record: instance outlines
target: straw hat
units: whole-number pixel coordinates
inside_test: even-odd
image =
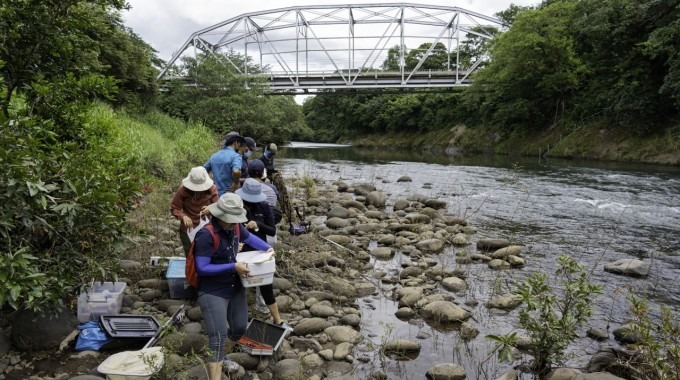
[[[199,166],[191,169],[187,177],[182,180],[182,183],[184,187],[190,190],[198,192],[209,190],[213,185],[213,180],[209,176],[205,168],[201,166]]]
[[[242,223],[247,222],[246,211],[243,207],[243,202],[240,196],[233,193],[224,193],[217,202],[208,206],[211,215],[221,220],[226,223]]]

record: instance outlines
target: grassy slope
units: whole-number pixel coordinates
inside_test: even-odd
[[[498,154],[521,155],[532,155],[545,154],[549,147],[548,157],[582,158],[600,160],[638,162],[674,165],[680,165],[680,126],[667,129],[662,132],[646,136],[638,136],[624,130],[603,129],[596,126],[584,127],[579,129],[557,128],[538,134],[516,132],[509,134],[507,132],[491,128],[481,129],[473,129],[462,126],[456,126],[449,129],[413,135],[402,133],[395,133],[365,136],[357,139],[353,142],[356,146],[378,146],[401,148],[417,148],[430,146],[437,149],[471,152],[493,152]]]

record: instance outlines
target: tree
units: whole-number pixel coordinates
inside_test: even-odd
[[[419,68],[419,70],[446,70],[448,67],[448,52],[446,47],[442,42],[437,42],[429,53],[428,52],[433,44],[431,43],[423,43],[417,48],[409,51],[405,58],[405,62],[406,70],[414,70],[422,60],[422,63]]]
[[[587,68],[579,58],[574,47],[572,18],[575,4],[568,2],[557,2],[548,7],[521,13],[511,29],[497,38],[491,49],[491,63],[476,73],[469,94],[468,106],[479,111],[481,117],[506,126],[514,126],[521,125],[542,128],[558,123],[564,116],[567,105],[581,85]]]
[[[386,71],[400,71],[402,66],[400,63],[401,58],[400,53],[400,49],[399,45],[395,45],[388,50],[387,56],[385,60],[382,65],[382,69]]]

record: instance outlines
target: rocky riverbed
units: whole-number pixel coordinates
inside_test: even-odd
[[[475,314],[506,313],[520,306],[521,300],[510,291],[496,292],[488,299],[477,299],[469,289],[482,286],[469,276],[469,266],[482,266],[485,271],[511,271],[524,266],[523,245],[503,239],[477,239],[474,227],[458,216],[445,214],[447,202],[415,194],[405,199],[393,199],[370,183],[312,183],[308,180],[296,179],[288,185],[296,189],[294,203],[305,207],[305,219],[311,222],[310,233],[291,237],[286,224],[280,226],[277,254],[277,274],[273,282],[277,301],[284,319],[294,329],[273,356],[252,356],[236,349],[229,356],[237,365],[225,371],[225,377],[249,379],[356,379],[360,378],[511,379],[523,376],[519,371],[496,363],[482,371],[473,372],[454,358],[448,362],[433,362],[419,373],[406,371],[396,376],[386,368],[385,358],[403,363],[418,357],[424,345],[432,346],[433,335],[422,332],[410,338],[397,337],[386,328],[379,334],[362,332],[371,303],[389,300],[399,305],[393,312],[404,324],[441,326],[456,332],[458,341],[473,345],[483,339]],[[156,217],[144,221],[149,234],[144,237],[132,237],[137,243],[130,255],[121,261],[121,281],[127,282],[121,313],[152,315],[163,322],[183,304],[187,315],[175,331],[163,338],[161,344],[167,348],[165,365],[155,378],[207,379],[200,355],[208,342],[202,330],[200,309],[193,300],[170,300],[164,267],[149,265],[150,255],[181,256],[182,250],[176,235],[177,222],[170,218]],[[92,380],[105,378],[96,369],[108,355],[127,349],[139,349],[143,343],[115,342],[100,351],[75,352],[73,331],[78,323],[73,310],[67,310],[55,318],[34,320],[32,313],[18,313],[11,326],[4,326],[0,346],[0,379],[66,380]],[[584,369],[560,369],[551,379],[615,379],[606,373],[580,374]],[[591,371],[600,371],[624,352],[611,346],[602,345],[599,355],[606,360],[589,364]],[[593,331],[593,339],[608,341],[608,332]],[[632,266],[628,263],[611,266],[611,271],[627,271]],[[267,320],[268,316],[255,311],[251,304],[250,316]],[[399,265],[388,267],[379,265],[391,261],[398,253]],[[456,256],[442,261],[441,253],[454,251]],[[486,351],[483,356],[466,360],[489,360]],[[132,215],[131,224],[143,224]],[[531,342],[524,341],[525,348],[531,350]],[[398,181],[411,181],[407,176]]]

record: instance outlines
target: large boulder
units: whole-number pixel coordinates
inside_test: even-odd
[[[435,301],[426,305],[422,310],[423,318],[441,323],[455,322],[467,320],[470,316],[470,313],[452,302],[446,301]]]

